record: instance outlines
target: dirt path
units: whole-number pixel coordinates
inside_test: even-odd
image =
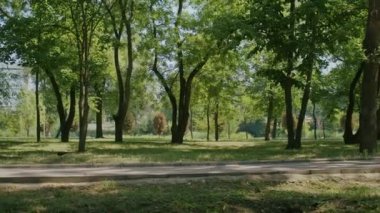
[[[96,166],[92,167],[76,166],[56,166],[52,165],[35,167],[19,166],[21,167],[0,167],[0,183],[71,183],[90,182],[106,180],[137,180],[157,178],[188,178],[205,177],[228,176],[241,176],[246,175],[253,176],[269,177],[292,175],[301,175],[342,174],[353,174],[364,173],[379,174],[380,179],[380,159],[374,159],[372,160],[329,161],[327,160],[319,160],[307,162],[292,161],[286,162],[277,162],[245,163],[226,163],[187,165],[141,165],[141,167],[136,165],[130,166]]]

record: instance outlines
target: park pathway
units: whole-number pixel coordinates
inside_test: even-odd
[[[0,166],[0,183],[71,183],[90,182],[106,180],[138,180],[152,178],[184,178],[222,176],[265,175],[282,175],[297,174],[302,175],[325,174],[351,174],[370,173],[379,174],[380,179],[380,158],[375,158],[371,160],[348,160],[344,161],[318,160],[305,161],[259,162],[240,162],[180,164],[145,164],[97,166],[85,165],[61,165],[7,166]]]

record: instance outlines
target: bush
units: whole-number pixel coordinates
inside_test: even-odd
[[[134,133],[133,132],[134,130],[136,125],[134,124],[136,123],[135,120],[135,116],[132,114],[134,113],[128,112],[126,115],[124,122],[124,126],[123,130],[128,134]]]
[[[167,120],[165,114],[164,114],[160,112],[156,114],[153,120],[153,125],[155,132],[155,134],[161,135],[166,131],[167,127]]]

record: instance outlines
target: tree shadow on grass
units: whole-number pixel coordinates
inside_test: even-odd
[[[370,196],[368,192],[353,188],[340,192],[324,192],[322,188],[308,192],[302,192],[290,189],[286,190],[281,188],[281,184],[286,181],[286,176],[283,181],[270,182],[241,180],[216,180],[210,179],[203,181],[187,181],[175,184],[150,184],[126,185],[113,182],[105,182],[91,186],[83,187],[77,187],[45,188],[37,190],[15,190],[5,191],[0,189],[0,205],[4,212],[44,211],[49,212],[276,212],[337,212],[376,212],[380,210],[380,197],[376,195]]]

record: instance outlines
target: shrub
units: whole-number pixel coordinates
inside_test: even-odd
[[[153,120],[153,125],[155,132],[155,134],[161,135],[166,131],[167,127],[167,120],[165,114],[164,114],[160,112],[156,114]]]

